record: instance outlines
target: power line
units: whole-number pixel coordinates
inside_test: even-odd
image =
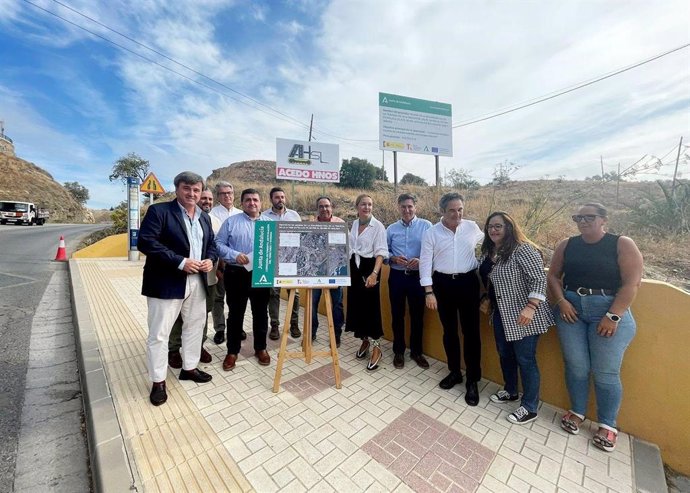
[[[489,120],[513,112],[547,101],[594,84],[633,69],[646,64],[683,49],[690,47],[690,43],[688,43],[631,65],[617,70],[599,77],[595,79],[580,83],[572,87],[540,97],[535,100],[522,104],[516,107],[471,120],[466,122],[456,124],[451,128],[458,128]]]

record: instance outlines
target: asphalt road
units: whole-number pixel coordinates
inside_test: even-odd
[[[81,225],[47,224],[43,226],[30,226],[0,225],[0,438],[0,493],[15,491],[15,473],[26,385],[32,386],[26,379],[30,355],[30,344],[35,313],[50,281],[58,273],[52,285],[57,293],[69,292],[69,287],[66,262],[53,262],[57,251],[60,235],[64,235],[68,254],[74,251],[80,240],[86,235],[104,227],[103,225]],[[61,305],[62,317],[71,325],[71,315]],[[43,306],[44,316],[50,317],[50,307]],[[65,343],[68,350],[73,350],[74,344],[72,336],[71,348],[68,339]],[[74,335],[64,328],[63,339]],[[47,402],[40,402],[45,410],[53,406]],[[50,395],[50,389],[42,389],[40,395]],[[76,375],[76,362],[74,369],[64,370]],[[69,306],[69,296],[67,298],[63,305]],[[79,440],[87,449],[83,437]],[[82,467],[85,473],[87,466],[85,462]],[[83,450],[83,457],[87,456]]]

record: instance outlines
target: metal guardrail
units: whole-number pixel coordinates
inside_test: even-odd
[[[5,133],[0,133],[0,139],[2,139],[12,144],[13,144],[13,140],[9,137],[4,134]]]

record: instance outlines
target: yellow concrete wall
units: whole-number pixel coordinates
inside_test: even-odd
[[[127,239],[128,235],[126,233],[122,234],[114,235],[105,238],[76,252],[71,256],[74,258],[98,258],[121,257],[128,257],[128,246]]]
[[[659,445],[664,461],[677,470],[690,475],[690,427],[687,423],[690,410],[690,295],[666,283],[644,280],[632,309],[637,322],[637,334],[626,353],[622,370],[624,396],[618,422],[620,429],[637,437]],[[565,386],[563,361],[555,326],[540,339],[537,356],[542,376],[541,397],[543,401],[565,409],[569,408],[569,399]],[[493,334],[486,317],[482,315],[481,335],[482,345],[482,368],[484,377],[495,382],[503,382]],[[437,312],[425,311],[424,350],[426,354],[442,361],[446,360],[442,342],[442,329]],[[382,269],[381,302],[385,337],[392,341],[392,335],[388,286],[388,266]],[[593,390],[587,417],[596,420]],[[319,309],[324,313],[323,298]],[[409,325],[406,334],[409,341]]]

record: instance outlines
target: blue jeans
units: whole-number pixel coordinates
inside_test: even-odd
[[[571,401],[572,411],[584,415],[587,409],[589,390],[590,372],[593,376],[597,408],[597,416],[598,422],[614,428],[622,399],[622,384],[620,378],[620,370],[624,353],[636,333],[636,323],[629,309],[623,314],[616,331],[612,337],[599,336],[596,329],[599,323],[613,303],[614,296],[598,295],[590,295],[582,297],[572,291],[565,291],[565,298],[573,305],[578,315],[578,320],[571,324],[561,319],[559,308],[554,309],[560,342],[565,364],[566,383]]]
[[[512,341],[507,341],[500,313],[497,308],[493,313],[493,325],[497,351],[500,358],[500,362],[505,384],[505,390],[512,395],[518,395],[518,367],[523,387],[523,395],[521,401],[521,405],[530,412],[537,413],[539,400],[540,374],[536,358],[536,351],[539,335],[528,336],[520,340]]]
[[[344,324],[344,314],[342,298],[342,288],[339,287],[334,289],[330,289],[333,311],[333,317],[334,329],[336,336],[340,336],[342,332],[342,328]],[[318,318],[318,308],[322,293],[322,289],[312,289],[312,335],[315,336],[319,325]]]

